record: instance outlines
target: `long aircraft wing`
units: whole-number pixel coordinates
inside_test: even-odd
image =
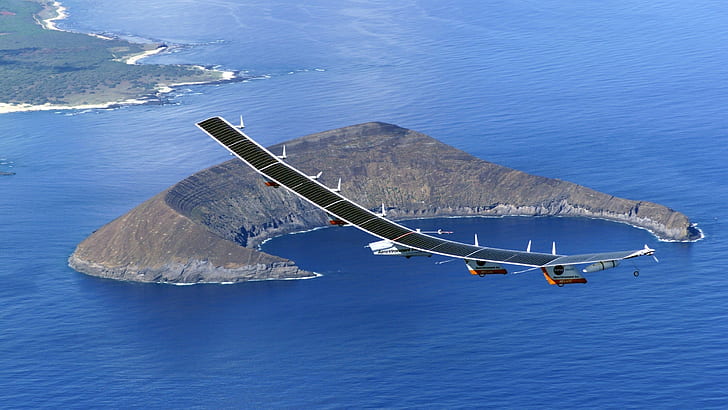
[[[206,133],[240,159],[268,179],[288,189],[331,215],[368,233],[396,244],[428,253],[468,260],[501,263],[542,268],[620,260],[650,254],[654,251],[648,248],[637,250],[565,256],[560,255],[485,247],[437,238],[411,229],[391,221],[357,204],[289,165],[221,117],[213,117],[196,124]]]

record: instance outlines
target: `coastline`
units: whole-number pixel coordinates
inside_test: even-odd
[[[651,234],[658,242],[671,243],[693,243],[698,242],[706,238],[704,231],[698,227],[698,223],[693,223],[692,227],[699,233],[699,237],[694,239],[669,239],[661,237],[658,232],[652,229],[632,223],[628,221],[612,219],[604,217],[575,215],[554,215],[532,214],[511,214],[507,215],[464,215],[442,216],[434,216],[411,218],[406,218],[394,220],[403,222],[421,220],[444,219],[481,218],[507,218],[511,217],[520,218],[582,218],[606,221],[630,226],[637,229],[643,230]],[[299,231],[283,234],[265,239],[259,246],[258,249],[266,242],[281,236],[292,234],[304,233],[327,227],[322,227]]]
[[[242,80],[235,71],[210,70],[201,66],[194,66],[204,70],[220,72],[222,77],[219,80],[194,82],[185,82],[169,84],[158,84],[156,90],[156,94],[150,94],[145,97],[126,99],[93,104],[75,105],[63,105],[47,103],[39,105],[28,104],[0,103],[0,115],[9,113],[39,111],[66,110],[106,109],[129,105],[141,105],[150,103],[150,96],[155,95],[157,96],[173,92],[176,87],[191,85],[209,85]]]
[[[203,85],[224,83],[239,80],[237,71],[211,69],[198,65],[189,65],[204,71],[220,73],[220,79],[209,81],[184,82],[169,84],[156,84],[156,93],[134,98],[79,105],[67,105],[47,103],[43,104],[15,103],[6,103],[0,102],[0,115],[9,113],[39,111],[66,110],[106,109],[129,105],[141,105],[150,103],[150,96],[157,96],[174,91],[175,87],[191,85]],[[66,19],[69,15],[68,10],[59,0],[54,0],[44,4],[44,10],[49,16],[45,18],[36,17],[36,22],[44,29],[65,32],[71,32],[58,27],[57,22]],[[153,49],[125,57],[118,60],[127,64],[134,65],[138,64],[143,59],[167,51],[169,46],[161,45]],[[78,33],[110,41],[113,38],[93,33]]]
[[[50,30],[61,31],[66,31],[61,29],[56,25],[56,21],[62,20],[68,18],[67,8],[60,3],[62,2],[55,0],[45,4],[46,8],[43,10],[56,15],[53,15],[44,19],[36,20],[44,29]]]
[[[619,198],[568,182],[534,176],[485,161],[417,132],[386,123],[365,123],[303,136],[269,148],[276,153],[284,143],[296,152],[297,165],[305,169],[318,169],[334,175],[342,175],[351,183],[350,198],[365,204],[398,203],[386,216],[394,222],[441,218],[569,217],[605,220],[643,229],[660,241],[693,242],[706,236],[686,216],[659,204]],[[89,275],[128,281],[174,283],[235,283],[254,280],[277,280],[308,277],[294,261],[265,251],[265,242],[278,237],[330,228],[325,212],[314,212],[302,202],[288,201],[286,193],[265,188],[256,173],[250,171],[241,161],[230,160],[192,175],[96,230],[80,243],[68,260],[71,268]],[[452,187],[464,181],[464,185],[453,192]],[[409,169],[410,173],[397,175],[400,169]],[[355,164],[367,164],[371,167],[359,167]]]

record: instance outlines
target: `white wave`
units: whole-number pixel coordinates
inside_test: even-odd
[[[510,217],[535,218],[544,217],[567,218],[582,218],[596,220],[601,220],[609,222],[627,225],[637,229],[645,230],[655,237],[660,242],[688,243],[700,241],[705,238],[705,233],[699,228],[697,223],[693,223],[692,226],[700,232],[700,237],[693,240],[677,240],[660,238],[657,233],[650,229],[632,224],[628,222],[611,219],[592,216],[572,215],[468,215],[464,216],[438,216],[426,217],[408,218],[397,220],[402,222],[419,220],[442,219],[482,218],[492,218],[494,219]]]
[[[257,251],[262,251],[262,246],[271,240],[288,235],[302,234],[305,233],[311,232],[322,229],[331,228],[330,226],[320,226],[312,228],[298,231],[296,231],[292,232],[274,236],[266,239],[261,242],[257,247]]]
[[[245,281],[234,282],[232,281],[224,281],[216,282],[212,281],[208,282],[182,283],[176,282],[160,281],[155,283],[164,285],[183,286],[208,285],[237,285],[249,282],[277,281],[283,281],[304,280],[313,279],[324,276],[323,274],[315,272],[311,272],[314,273],[310,276],[291,278],[275,278],[253,279]]]

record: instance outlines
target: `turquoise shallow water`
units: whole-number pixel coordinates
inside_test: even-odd
[[[120,4],[74,0],[65,2],[72,16],[63,25],[80,31],[104,31],[184,45],[178,51],[149,61],[216,64],[262,77],[250,82],[179,89],[166,104],[97,111],[20,113],[0,115],[0,170],[17,172],[0,178],[0,324],[0,403],[4,406],[227,407],[724,407],[728,321],[721,262],[726,248],[726,135],[726,6],[718,2],[634,4],[623,2],[575,5],[568,2],[463,2],[445,7],[433,2],[246,2],[124,2]],[[602,221],[555,218],[455,219],[407,222],[412,227],[452,229],[465,242],[477,231],[482,243],[521,248],[532,238],[535,248],[547,252],[553,239],[563,253],[654,246],[662,262],[640,261],[641,277],[633,279],[631,266],[590,275],[588,286],[549,287],[538,272],[483,279],[469,276],[461,262],[373,257],[364,246],[371,238],[350,228],[327,229],[271,240],[264,247],[325,275],[315,280],[184,287],[136,285],[81,276],[66,266],[66,258],[87,234],[186,176],[230,157],[192,125],[214,114],[233,119],[244,112],[249,134],[265,144],[364,121],[383,121],[418,130],[485,159],[536,174],[568,180],[623,197],[655,201],[684,212],[706,232],[706,239],[693,244],[661,243],[645,231]]]

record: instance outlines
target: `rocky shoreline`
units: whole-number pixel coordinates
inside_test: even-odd
[[[463,216],[568,216],[606,219],[647,229],[663,241],[694,241],[703,235],[683,214],[655,203],[619,198],[568,182],[531,175],[479,159],[420,133],[385,123],[367,123],[310,135],[285,143],[289,154],[288,162],[302,170],[323,171],[322,182],[334,186],[340,176],[344,182],[344,195],[370,209],[378,208],[383,203],[389,205],[388,217],[395,220]],[[235,159],[196,173],[96,231],[79,245],[69,260],[70,267],[87,274],[121,280],[163,283],[231,283],[256,280],[312,277],[312,273],[301,270],[291,261],[258,251],[257,247],[265,240],[284,234],[327,225],[328,219],[324,213],[285,190],[266,187],[259,176],[239,160]],[[270,148],[274,153],[283,149],[280,144]]]
[[[191,283],[233,283],[252,280],[315,278],[316,274],[299,269],[292,261],[240,246],[210,233],[205,228],[169,207],[164,200],[166,190],[140,205],[125,215],[105,225],[79,244],[68,260],[69,266],[80,272],[99,277],[134,282],[186,284]]]

